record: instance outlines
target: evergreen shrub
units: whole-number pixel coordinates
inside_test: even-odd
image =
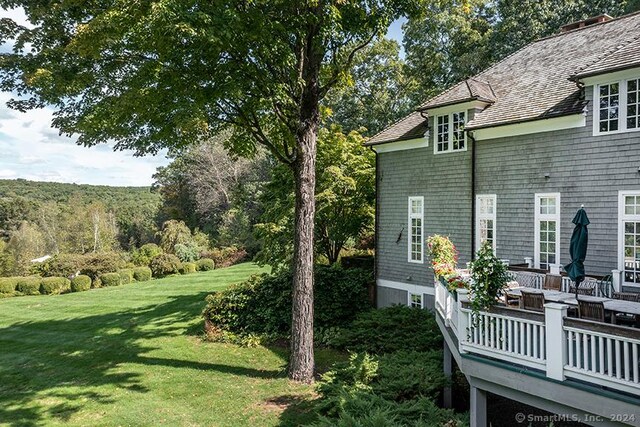
[[[71,292],[80,292],[90,290],[92,282],[90,277],[86,275],[79,275],[71,279]]]
[[[138,282],[142,282],[146,281],[151,280],[152,276],[152,272],[150,268],[148,267],[137,267],[133,269],[133,272],[134,280]]]
[[[71,286],[70,280],[64,277],[46,277],[41,279],[39,289],[41,294],[45,295],[49,295],[58,294],[69,291]]]
[[[106,287],[114,286],[118,286],[122,284],[122,280],[121,277],[119,273],[105,273],[100,275],[101,286]]]

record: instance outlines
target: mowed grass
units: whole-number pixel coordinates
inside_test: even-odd
[[[203,342],[200,338],[202,327],[201,313],[206,295],[264,270],[252,264],[242,264],[230,268],[66,295],[7,298],[0,300],[0,425],[18,426],[62,425],[69,426],[256,426],[295,425],[313,418],[308,401],[313,397],[313,387],[292,383],[286,379],[286,350],[277,348],[243,348],[232,345]],[[318,352],[319,364],[327,363],[335,356],[330,353]]]

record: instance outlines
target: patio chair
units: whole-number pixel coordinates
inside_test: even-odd
[[[533,292],[521,290],[522,298],[522,308],[526,310],[541,312],[544,312],[544,294],[540,292]]]
[[[544,280],[543,289],[550,290],[560,291],[562,286],[562,276],[558,275],[546,274]]]
[[[612,275],[607,275],[597,282],[600,294],[600,296],[604,297],[611,298],[614,291],[612,280]]]
[[[604,306],[603,302],[590,302],[586,301],[578,300],[578,314],[580,319],[596,321],[605,323],[605,313]]]
[[[640,320],[637,315],[622,313],[616,313],[616,324],[619,324],[629,326],[636,326],[640,325]],[[612,297],[614,299],[635,302],[640,302],[640,293],[636,292],[613,292]]]
[[[539,288],[541,281],[542,276],[541,274],[524,271],[516,271],[511,273],[514,280],[518,282],[520,286],[524,287],[535,288]]]
[[[577,291],[578,295],[582,295],[593,296],[595,295],[595,289],[596,281],[586,280],[579,284]],[[575,284],[570,285],[569,292],[575,294],[576,292],[576,288]]]

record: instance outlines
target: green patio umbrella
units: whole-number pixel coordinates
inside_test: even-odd
[[[578,297],[578,287],[585,277],[584,261],[586,257],[588,244],[588,231],[587,227],[590,222],[583,207],[581,207],[576,214],[572,221],[575,225],[572,235],[569,249],[571,258],[571,262],[563,267],[569,276],[576,284],[576,300]]]

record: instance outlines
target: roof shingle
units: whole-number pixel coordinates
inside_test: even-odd
[[[640,66],[640,11],[626,16],[562,33],[533,42],[472,78],[457,84],[421,105],[417,110],[425,110],[475,99],[486,100],[490,105],[482,111],[475,114],[474,118],[467,123],[467,129],[475,129],[573,114],[583,111],[585,107],[581,91],[570,78],[599,74],[619,69]],[[426,119],[413,113],[407,117],[374,136],[368,141],[369,145],[408,139],[407,124],[415,128],[421,124],[426,131]]]

